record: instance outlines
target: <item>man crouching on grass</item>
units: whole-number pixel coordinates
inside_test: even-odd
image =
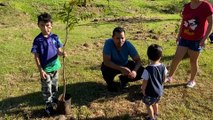
[[[103,52],[103,62],[101,68],[102,73],[103,77],[107,84],[107,87],[110,92],[118,92],[117,87],[114,81],[114,77],[119,74],[123,74],[119,76],[122,88],[126,88],[129,86],[128,83],[128,82],[132,81],[139,80],[143,71],[143,68],[141,64],[141,60],[135,48],[130,42],[126,40],[125,35],[125,31],[124,29],[120,27],[116,27],[113,31],[112,36],[112,38],[106,40],[104,45]],[[128,60],[129,55],[132,59],[133,60]]]

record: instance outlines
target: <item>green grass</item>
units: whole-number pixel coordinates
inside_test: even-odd
[[[76,119],[112,119],[121,120],[144,119],[146,111],[145,107],[141,101],[140,92],[141,81],[131,83],[130,89],[126,91],[122,91],[114,94],[109,93],[106,89],[106,84],[101,76],[100,66],[102,62],[102,50],[105,39],[110,38],[113,28],[117,26],[123,26],[126,30],[126,36],[136,47],[143,61],[145,67],[148,63],[146,52],[148,45],[155,43],[163,46],[164,50],[164,55],[161,61],[166,64],[170,63],[176,48],[175,40],[177,35],[176,31],[180,21],[179,11],[169,6],[169,9],[176,10],[173,14],[166,13],[168,6],[174,3],[169,0],[156,0],[152,1],[138,0],[125,1],[117,0],[110,1],[110,6],[111,10],[108,9],[107,1],[103,0],[93,0],[87,8],[94,15],[93,18],[81,21],[70,32],[66,48],[68,56],[65,60],[65,74],[67,82],[67,92],[72,95],[72,109],[73,111],[71,116],[64,116],[68,118],[72,117]],[[30,52],[32,45],[33,38],[40,32],[37,26],[36,16],[41,12],[48,12],[52,14],[54,19],[53,26],[53,32],[59,35],[60,39],[64,42],[65,36],[65,24],[60,21],[56,16],[57,11],[62,8],[64,0],[34,0],[30,1],[24,0],[0,0],[7,6],[0,6],[0,59],[1,63],[0,72],[1,83],[0,90],[0,119],[12,120],[16,119],[20,120],[25,119],[57,119],[61,116],[49,117],[44,117],[43,112],[44,106],[40,90],[39,74],[35,64],[33,56]],[[212,55],[213,45],[208,43],[205,50],[201,54],[199,61],[200,68],[197,77],[198,80],[197,85],[194,89],[188,89],[184,86],[189,77],[190,69],[188,58],[182,61],[175,75],[176,82],[165,85],[165,92],[160,103],[160,115],[159,120],[169,119],[174,120],[196,119],[207,120],[213,118],[212,112],[213,108],[212,100],[213,96],[212,83],[213,71]],[[63,88],[61,78],[59,79],[59,89],[61,94]],[[182,6],[181,0],[176,0],[177,6]],[[98,22],[93,22],[95,18]]]

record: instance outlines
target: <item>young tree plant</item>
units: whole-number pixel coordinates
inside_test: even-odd
[[[71,28],[72,30],[77,23],[81,20],[85,20],[86,19],[91,18],[91,16],[83,14],[79,14],[77,10],[78,6],[78,0],[70,0],[69,2],[65,2],[63,8],[58,14],[59,18],[66,24],[66,28],[65,26],[66,31],[65,40],[63,46],[63,51],[65,51],[65,47],[68,40],[68,38]],[[65,72],[65,65],[64,58],[63,56],[62,65],[62,75],[63,83],[64,87],[63,98],[64,99],[66,91],[66,87]]]
[[[74,9],[77,5],[77,2],[74,0],[69,1],[71,2],[65,2],[63,8],[58,14],[59,16],[66,25],[65,30],[66,28],[65,42],[64,40],[63,48],[63,52],[65,51],[65,47],[68,39],[69,32],[75,25],[76,24],[77,24],[79,20]],[[62,65],[62,76],[64,89],[63,92],[62,100],[65,101],[66,89],[65,71],[65,61],[63,56]]]
[[[59,16],[66,25],[65,30],[66,28],[66,33],[64,45],[65,47],[68,38],[69,32],[75,25],[76,24],[78,23],[79,19],[77,16],[76,10],[75,12],[74,10],[76,6],[77,8],[77,2],[75,0],[71,0],[71,1],[67,3],[68,2],[65,2],[63,8],[58,14]]]

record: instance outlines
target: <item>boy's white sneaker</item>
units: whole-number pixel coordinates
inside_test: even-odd
[[[197,83],[193,80],[190,80],[187,84],[188,89],[189,88],[193,88],[196,84]]]

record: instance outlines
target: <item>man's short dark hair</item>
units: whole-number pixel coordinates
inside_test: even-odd
[[[162,56],[162,47],[156,44],[152,44],[148,47],[147,54],[148,58],[153,61],[155,61],[159,60]]]
[[[51,15],[45,12],[45,13],[40,14],[38,17],[38,23],[42,21],[43,22],[45,23],[50,22],[52,23],[52,19]]]
[[[117,28],[114,28],[112,37],[113,36],[115,35],[115,33],[119,33],[124,32],[125,34],[125,32],[124,28],[120,27],[115,27]]]

